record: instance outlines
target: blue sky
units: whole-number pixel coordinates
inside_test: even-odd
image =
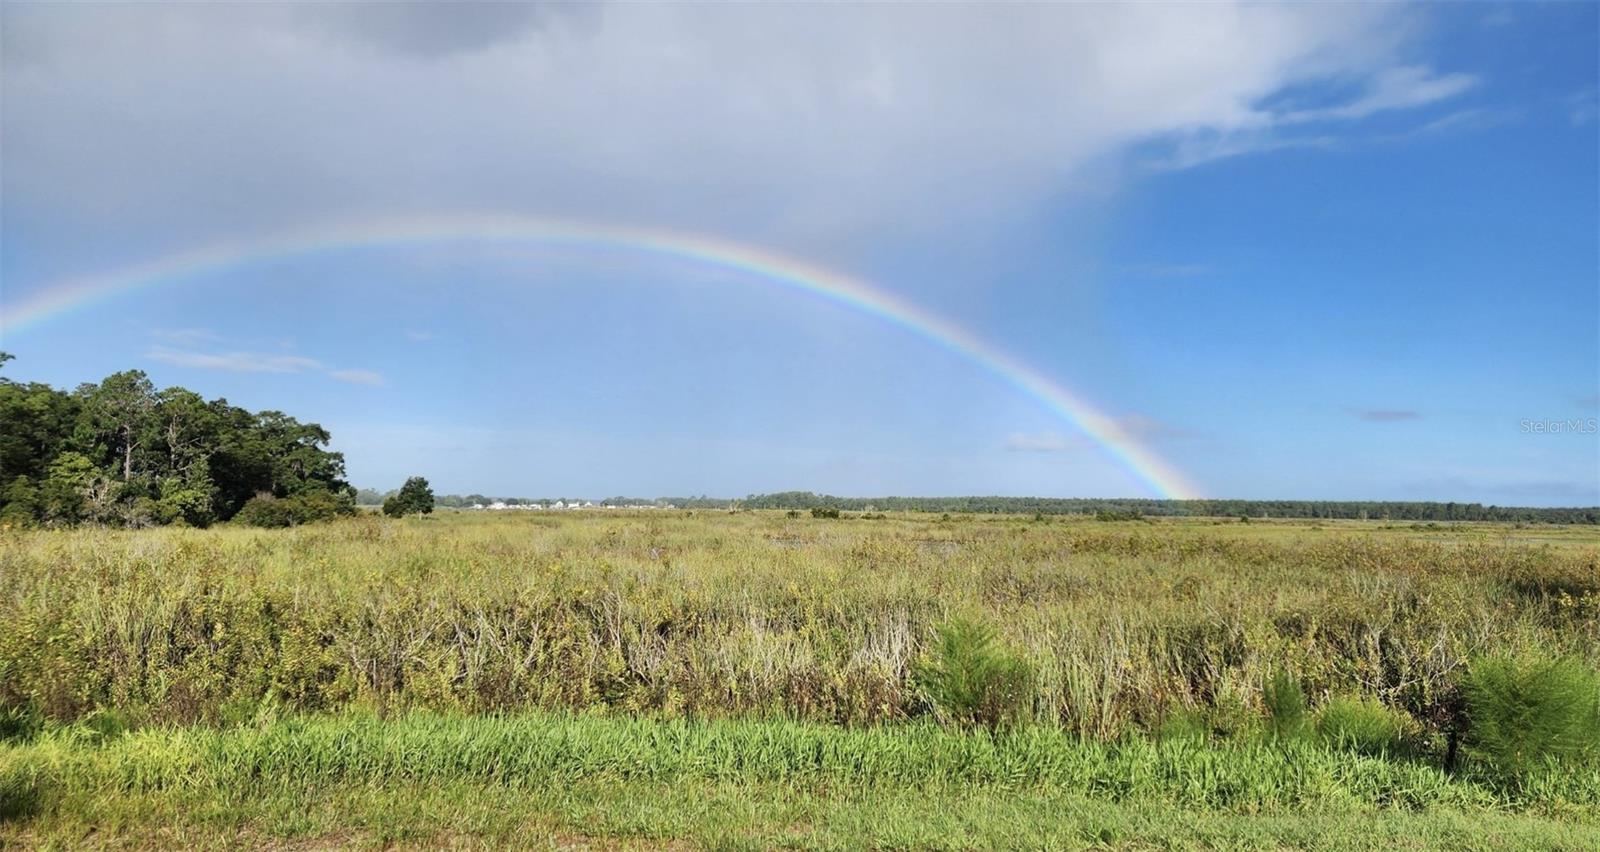
[[[1399,6],[671,6],[60,6],[5,4],[0,126],[0,316],[77,276],[112,271],[204,245],[409,216],[520,215],[707,234],[848,273],[959,325],[1090,400],[1134,439],[1217,497],[1458,500],[1527,505],[1600,503],[1600,434],[1531,432],[1524,421],[1592,422],[1600,411],[1600,25],[1594,4]],[[893,325],[817,298],[694,264],[608,250],[448,241],[267,258],[98,300],[4,332],[9,376],[69,386],[127,367],[242,405],[279,409],[329,426],[357,484],[385,489],[418,472],[442,491],[516,495],[727,494],[796,488],[847,494],[1143,495],[1146,489],[1092,441],[970,360]]]

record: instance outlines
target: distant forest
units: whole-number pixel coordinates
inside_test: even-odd
[[[850,498],[793,491],[751,496],[737,502],[741,507],[808,510],[825,506],[849,511],[910,511],[933,512],[1123,515],[1333,519],[1361,519],[1423,521],[1490,521],[1600,524],[1600,507],[1542,508],[1484,506],[1476,503],[1433,502],[1252,500],[1181,500],[1006,497],[896,497]]]
[[[691,497],[665,497],[651,498],[619,496],[595,500],[565,496],[542,498],[518,497],[497,497],[474,493],[465,495],[436,495],[435,506],[442,508],[467,508],[502,503],[508,506],[536,505],[547,506],[560,502],[567,504],[593,502],[598,506],[647,506],[698,509],[727,509],[736,505],[741,501],[707,496]],[[357,493],[357,504],[364,506],[376,506],[397,492],[393,490],[383,492],[363,487]]]
[[[143,372],[131,369],[66,392],[41,383],[22,383],[0,376],[0,524],[19,526],[94,523],[134,527],[178,523],[199,526],[235,519],[260,526],[286,526],[355,512],[354,492],[346,482],[343,455],[326,450],[331,435],[316,423],[303,423],[279,411],[252,412],[219,399],[208,401],[181,386],[157,390]],[[0,366],[12,357],[0,352]]]
[[[775,509],[806,510],[825,508],[863,512],[998,513],[1126,517],[1167,516],[1393,520],[1398,521],[1491,521],[1566,524],[1600,524],[1600,507],[1554,508],[1485,506],[1477,503],[1440,502],[1245,500],[1182,500],[1014,497],[990,496],[950,497],[840,497],[801,491],[786,491],[735,499],[704,496],[647,498],[615,497],[594,501],[599,506],[674,506],[681,509]],[[500,502],[510,506],[574,502],[572,498],[491,497],[480,494],[437,496],[437,507],[463,508]],[[364,505],[378,505],[391,493],[362,489],[359,500]]]

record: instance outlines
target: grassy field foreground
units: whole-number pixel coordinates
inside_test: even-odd
[[[1600,665],[1600,535],[1594,528],[1411,524],[928,516],[793,518],[781,513],[589,513],[556,516],[471,514],[394,521],[375,518],[293,529],[0,531],[0,844],[61,847],[636,844],[851,847],[1600,848],[1600,762],[1582,756],[1508,771],[1474,743],[1464,677],[1496,655],[1568,662],[1570,674]],[[962,728],[926,678],[949,624],[979,624],[1019,675],[999,730]],[[1273,710],[1289,692],[1304,706]]]
[[[260,846],[269,841],[305,845],[573,845],[613,838],[652,846],[680,840],[713,847],[974,847],[1180,846],[1378,848],[1592,848],[1600,835],[1600,772],[1550,774],[1512,797],[1421,764],[1355,756],[1303,743],[1134,738],[1105,744],[1037,726],[1004,733],[958,732],[924,723],[859,730],[791,722],[707,721],[530,713],[490,718],[413,714],[382,720],[368,715],[267,719],[235,728],[186,727],[110,733],[91,724],[58,729],[0,751],[0,841],[39,846]]]

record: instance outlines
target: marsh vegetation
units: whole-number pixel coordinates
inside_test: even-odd
[[[13,832],[50,832],[105,811],[100,792],[156,801],[176,790],[211,801],[221,824],[262,830],[263,811],[226,803],[252,783],[338,790],[378,778],[408,788],[510,786],[538,800],[555,777],[624,785],[809,785],[826,790],[813,819],[841,819],[862,789],[917,790],[927,808],[1001,792],[1099,802],[1150,800],[1233,819],[1252,813],[1470,811],[1522,814],[1546,840],[1588,836],[1600,811],[1600,769],[1592,747],[1600,733],[1600,537],[1588,526],[1529,531],[1474,523],[1420,530],[1388,524],[1177,520],[1122,522],[1016,516],[791,517],[781,512],[596,512],[559,515],[459,513],[395,520],[373,516],[291,529],[9,530],[0,546],[0,705],[8,741],[0,767]],[[577,832],[705,839],[709,823],[614,826],[606,818]],[[1006,841],[993,827],[950,835],[954,844]],[[916,832],[880,838],[891,845],[927,841]],[[546,800],[552,831],[571,824]],[[1056,827],[1070,835],[1088,824],[1070,819]],[[310,822],[288,833],[330,830]]]

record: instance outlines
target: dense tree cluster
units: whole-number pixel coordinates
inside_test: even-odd
[[[397,517],[413,514],[427,514],[433,511],[435,504],[435,497],[426,479],[419,476],[414,476],[407,479],[398,492],[383,501],[382,510],[386,516]]]
[[[565,496],[532,498],[526,497],[497,497],[474,493],[465,495],[444,494],[436,496],[435,506],[442,508],[469,508],[473,506],[486,506],[497,502],[510,506],[533,505],[549,506],[558,501],[563,503],[584,502],[584,498],[576,498]],[[660,497],[652,498],[617,496],[596,501],[599,506],[640,506],[653,505],[659,507],[673,506],[678,508],[699,509],[728,509],[739,501],[702,495],[697,497]],[[381,493],[372,489],[361,489],[358,493],[358,504],[376,506],[397,492],[392,491]]]
[[[1600,524],[1600,507],[1540,508],[1485,506],[1476,503],[1430,502],[1248,500],[1176,500],[1006,497],[892,497],[849,498],[793,491],[749,496],[738,503],[744,508],[806,510],[823,506],[853,511],[901,511],[1050,514],[1087,514],[1111,517],[1159,516],[1244,517],[1355,519],[1419,521],[1480,521]]]
[[[322,427],[276,411],[253,412],[176,387],[157,390],[143,372],[132,369],[68,392],[40,383],[23,383],[0,377],[0,522],[20,525],[88,522],[132,526],[179,523],[202,526],[235,518],[267,526],[281,526],[354,511],[354,493],[345,481],[343,455],[325,449],[331,437]],[[0,364],[11,357],[0,352]]]

